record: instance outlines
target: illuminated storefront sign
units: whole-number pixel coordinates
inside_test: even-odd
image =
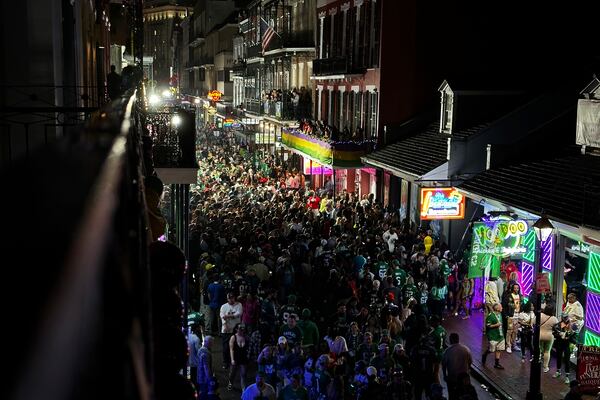
[[[303,159],[304,173],[306,175],[332,175],[332,169],[316,162],[312,161],[308,158],[304,157]]]
[[[479,277],[485,272],[486,276],[499,276],[501,260],[508,257],[513,258],[522,258],[530,252],[533,252],[535,248],[535,237],[533,233],[529,228],[526,221],[520,220],[513,220],[508,217],[501,217],[498,219],[482,222],[475,222],[473,227],[471,253],[469,264],[469,277]]]
[[[223,127],[232,128],[238,128],[242,125],[240,123],[235,121],[235,120],[230,118],[226,118],[223,122]]]
[[[465,199],[463,195],[458,192],[455,188],[421,188],[421,208],[420,215],[422,220],[455,219],[463,219],[465,212]]]
[[[222,94],[220,91],[216,90],[212,90],[208,92],[208,98],[214,101],[218,101],[221,99],[222,95]]]

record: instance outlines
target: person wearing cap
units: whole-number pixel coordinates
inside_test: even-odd
[[[378,377],[378,373],[377,368],[371,366],[366,369],[368,382],[365,389],[358,398],[358,400],[382,400],[385,393],[383,385],[379,382]]]
[[[570,361],[571,349],[570,351],[571,344],[575,344],[577,332],[573,330],[573,325],[567,312],[562,312],[560,322],[553,327],[554,342],[556,350],[556,371],[553,377],[556,378],[561,378],[561,370],[564,366],[564,380],[567,385],[570,381],[569,375],[570,373]]]
[[[389,379],[389,375],[392,370],[394,366],[394,362],[389,355],[390,350],[389,346],[385,343],[381,343],[378,347],[378,354],[370,360],[370,365],[376,368],[378,372],[378,377],[381,383],[385,385]]]
[[[265,374],[260,372],[256,376],[256,382],[245,389],[242,394],[241,400],[255,400],[259,399],[264,400],[276,400],[276,393],[274,388],[269,384],[265,382]]]
[[[307,307],[302,310],[302,319],[298,323],[298,327],[301,329],[303,336],[302,342],[303,346],[315,346],[319,343],[320,337],[318,328],[316,324],[310,319],[311,313]]]
[[[389,350],[393,349],[396,344],[396,341],[391,337],[390,330],[388,329],[382,329],[381,332],[381,337],[379,343],[379,345],[383,344],[387,345]]]

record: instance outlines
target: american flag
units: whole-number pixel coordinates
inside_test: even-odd
[[[261,31],[263,32],[262,45],[262,52],[264,53],[269,44],[271,40],[275,35],[279,36],[275,30],[261,17]]]

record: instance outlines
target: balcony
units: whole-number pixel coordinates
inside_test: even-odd
[[[313,60],[313,75],[318,76],[341,75],[355,73],[363,73],[366,71],[364,69],[354,68],[351,66],[347,57],[336,57],[334,58],[317,59]]]
[[[262,115],[262,109],[263,111],[262,105],[260,100],[256,99],[246,99],[245,102],[245,106],[246,110],[253,113],[258,115]]]
[[[263,103],[263,107],[264,115],[275,118],[281,120],[294,120],[294,114],[295,114],[292,102],[290,101],[282,101],[264,100]]]
[[[374,142],[370,141],[354,142],[347,142],[331,141],[309,133],[303,132],[297,129],[286,128],[282,130],[282,144],[287,147],[310,157],[325,165],[336,168],[349,168],[362,166],[361,157],[373,150]]]
[[[234,76],[244,76],[246,73],[247,68],[246,70],[247,65],[245,61],[240,59],[241,60],[236,60],[231,68],[232,74]]]
[[[262,47],[261,43],[256,45],[250,46],[247,47],[247,59],[262,57]]]

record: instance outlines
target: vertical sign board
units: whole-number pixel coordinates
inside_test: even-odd
[[[529,251],[533,250],[530,244],[526,245],[524,241],[529,229],[526,221],[520,220],[513,220],[508,217],[502,216],[498,219],[476,222],[473,225],[472,242],[469,263],[469,269],[468,276],[471,278],[477,278],[483,275],[487,277],[497,277],[500,272],[501,260],[508,257],[513,258],[519,258]]]
[[[582,393],[593,394],[598,394],[600,391],[600,347],[596,346],[592,346],[578,345],[577,366],[577,371],[576,378],[580,384],[580,389]]]

